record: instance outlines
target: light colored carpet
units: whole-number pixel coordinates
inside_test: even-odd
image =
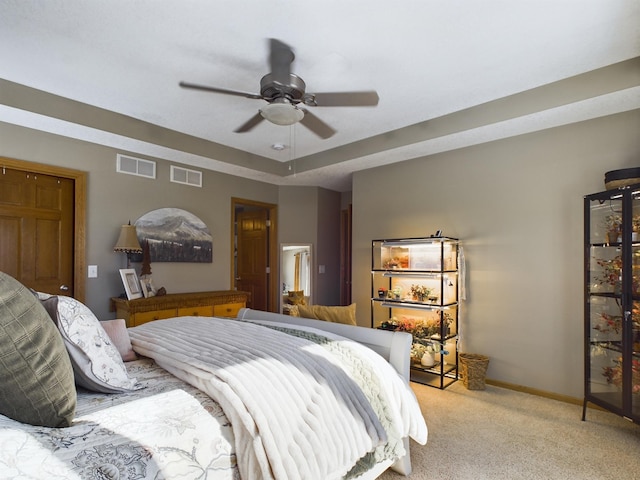
[[[411,441],[411,454],[413,470],[410,480],[517,480],[521,479],[560,480],[640,480],[640,426],[608,412],[588,408],[586,422],[581,421],[582,407],[559,401],[487,385],[486,390],[470,391],[459,381],[443,391],[415,383],[411,384],[421,406],[429,431],[429,438],[425,447]],[[379,478],[383,480],[399,480],[405,477],[388,470]]]

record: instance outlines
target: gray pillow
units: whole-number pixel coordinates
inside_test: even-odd
[[[15,420],[28,424],[52,427],[64,427],[70,425],[74,417],[76,405],[76,394],[72,366],[60,333],[39,301],[25,286],[7,274],[0,271],[0,413]]]

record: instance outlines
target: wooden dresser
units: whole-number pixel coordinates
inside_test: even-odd
[[[126,320],[127,327],[134,327],[150,321],[180,316],[202,316],[235,317],[240,309],[246,306],[248,293],[239,291],[211,291],[209,292],[201,292],[172,294],[129,300],[125,298],[111,298],[112,310],[116,312],[116,318],[122,318]]]

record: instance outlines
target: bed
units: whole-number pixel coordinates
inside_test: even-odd
[[[183,317],[152,322],[110,336],[85,306],[68,298],[28,294],[37,300],[27,311],[39,315],[44,334],[29,333],[29,345],[58,332],[72,366],[73,400],[69,395],[57,403],[67,409],[54,420],[54,425],[42,425],[43,421],[21,421],[24,408],[14,399],[8,408],[1,392],[0,398],[0,478],[97,479],[205,478],[214,480],[303,478],[312,479],[347,478],[374,479],[389,467],[405,475],[410,473],[409,436],[424,444],[428,434],[415,397],[408,386],[410,335],[242,309],[236,319]],[[0,273],[0,334],[19,345],[19,336],[11,329],[17,316],[13,293],[7,295],[6,275]],[[12,379],[2,374],[3,392],[24,390],[24,403],[32,402],[34,390],[25,388],[20,381],[7,390]],[[27,348],[23,346],[11,352],[0,352],[0,365],[16,364],[12,356]],[[83,364],[95,349],[104,355]],[[39,374],[40,383],[52,378],[49,366],[46,375]],[[71,415],[65,402],[75,401]]]

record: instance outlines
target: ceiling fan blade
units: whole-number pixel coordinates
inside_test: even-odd
[[[259,112],[258,112],[246,122],[235,130],[233,132],[240,133],[244,133],[249,131],[252,129],[262,121],[265,120]]]
[[[262,99],[263,97],[259,94],[252,93],[226,89],[214,87],[195,84],[190,83],[181,81],[179,85],[184,88],[200,90],[218,93],[228,94],[238,96],[240,96],[252,99]]]
[[[302,124],[321,138],[326,139],[330,137],[337,132],[331,127],[309,111],[305,109],[300,109],[304,112],[304,116],[300,122]]]
[[[292,63],[294,60],[295,56],[290,46],[276,39],[270,39],[270,52],[269,61],[273,80],[281,84],[286,85],[289,83],[289,77]]]
[[[305,94],[304,102],[306,105],[327,107],[336,106],[376,106],[379,101],[379,97],[376,91],[356,91],[352,92],[337,92],[309,93]]]

